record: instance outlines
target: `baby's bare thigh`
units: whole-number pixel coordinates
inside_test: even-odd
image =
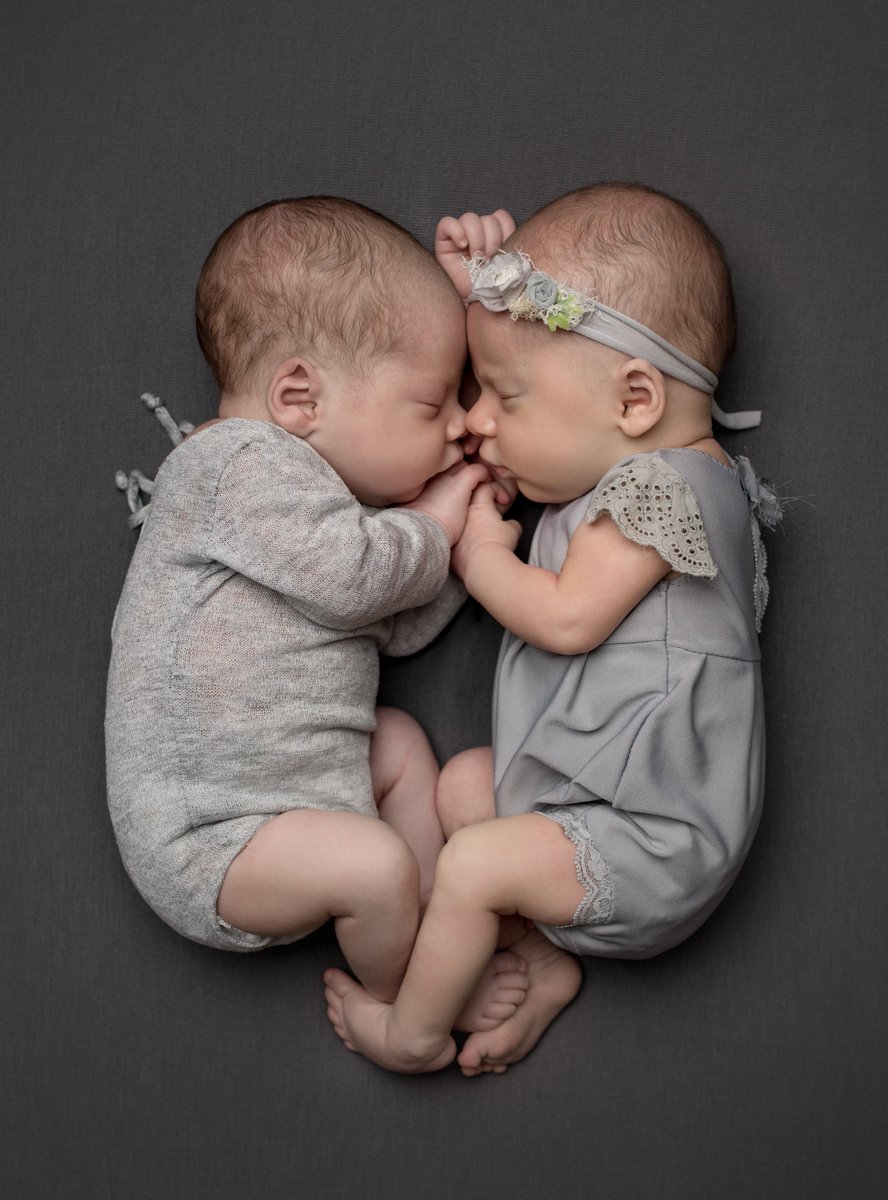
[[[401,838],[376,817],[357,813],[308,810],[292,810],[274,817],[264,824],[229,865],[217,898],[217,911],[222,920],[240,930],[272,937],[298,937],[309,933],[331,918],[351,915],[382,889],[395,889],[398,879],[415,871],[415,861]]]
[[[369,754],[369,763],[374,796],[377,802],[404,776],[405,767],[415,773],[424,770],[430,777],[430,783],[433,788],[437,774],[437,762],[424,730],[414,718],[401,710],[383,706],[376,709],[376,727],[371,736]]]
[[[449,838],[457,829],[479,822],[493,819],[495,815],[492,750],[488,745],[464,751],[449,760],[442,769],[437,788],[437,807],[439,819],[445,834]]]

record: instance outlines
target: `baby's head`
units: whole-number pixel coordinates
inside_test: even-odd
[[[216,241],[202,269],[195,298],[198,341],[220,388],[220,416],[266,420],[309,442],[334,468],[363,503],[380,505],[413,499],[427,479],[461,460],[464,419],[457,397],[465,350],[462,307],[441,267],[409,233],[381,215],[356,203],[333,197],[310,197],[272,202],[241,215]]]
[[[536,212],[506,243],[507,254],[472,270],[474,290],[468,316],[469,348],[482,391],[468,418],[469,429],[483,437],[482,456],[518,481],[520,489],[531,498],[556,503],[584,494],[623,456],[660,447],[691,445],[711,434],[710,402],[716,376],[733,349],[735,330],[732,287],[722,248],[700,216],[684,204],[651,189],[634,184],[600,184],[567,194]],[[517,283],[508,282],[517,269]]]

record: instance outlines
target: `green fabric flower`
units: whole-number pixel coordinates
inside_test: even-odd
[[[585,306],[574,293],[558,290],[556,302],[548,310],[545,316],[545,322],[551,332],[559,328],[569,330],[576,326],[582,318],[586,310]]]

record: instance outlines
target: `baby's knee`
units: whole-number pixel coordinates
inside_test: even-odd
[[[434,887],[436,892],[447,893],[482,904],[486,903],[491,875],[491,846],[485,825],[476,823],[457,830],[443,848],[437,862]]]
[[[427,737],[421,725],[411,716],[402,710],[385,706],[376,708],[376,727],[372,736],[374,740],[396,743],[407,746],[417,743],[427,744]]]
[[[392,902],[409,904],[418,902],[420,883],[420,869],[416,857],[406,842],[383,822],[379,822],[373,845],[368,845],[361,872],[360,891],[369,902],[377,902],[384,906]]]
[[[436,791],[436,803],[439,820],[446,836],[450,836],[458,830],[468,825],[493,818],[495,814],[493,788],[492,754],[490,747],[479,747],[462,752],[449,760],[441,770]]]

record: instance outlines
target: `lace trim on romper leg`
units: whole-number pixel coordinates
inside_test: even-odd
[[[560,825],[568,839],[575,847],[574,863],[576,876],[584,889],[584,896],[567,925],[555,927],[565,928],[584,925],[597,925],[606,922],[612,915],[614,902],[613,891],[606,861],[591,837],[585,824],[573,809],[558,810],[538,810],[540,814]]]

